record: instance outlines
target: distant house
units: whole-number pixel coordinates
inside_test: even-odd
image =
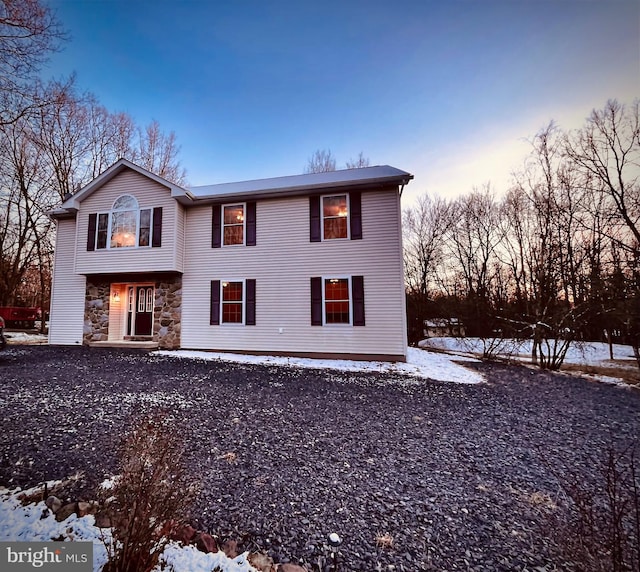
[[[433,319],[424,320],[424,328],[423,333],[426,338],[434,337],[465,337],[465,328],[462,322],[457,318],[431,318]]]
[[[171,183],[126,160],[120,160],[50,213],[57,226],[49,340],[53,344],[120,345],[276,354],[405,360],[407,343],[402,254],[400,192],[413,176],[396,168],[384,166],[185,188]]]

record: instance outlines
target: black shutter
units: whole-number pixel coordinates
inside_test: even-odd
[[[311,326],[322,326],[322,277],[311,277]]]
[[[320,196],[309,196],[310,218],[310,242],[321,242],[321,230],[320,207]]]
[[[212,210],[212,248],[221,248],[221,235],[222,231],[221,214],[221,205],[213,205]]]
[[[353,309],[353,326],[365,326],[365,317],[364,294],[363,276],[352,276],[352,287]]]
[[[161,247],[162,243],[162,215],[163,211],[162,207],[157,207],[153,209],[152,236],[152,247]]]
[[[246,246],[256,246],[256,201],[252,202],[246,202]]]
[[[362,239],[362,219],[361,198],[361,194],[358,192],[352,192],[349,197],[350,219],[350,234],[352,240]]]
[[[211,280],[210,321],[210,325],[220,325],[220,280]]]
[[[246,285],[246,297],[245,320],[245,325],[249,325],[253,326],[256,325],[256,279],[247,279],[245,283]]]
[[[94,251],[95,249],[96,236],[97,224],[97,213],[89,213],[88,228],[87,247],[87,251]]]

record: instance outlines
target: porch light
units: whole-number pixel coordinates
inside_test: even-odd
[[[113,298],[112,296],[114,302],[120,302],[120,295],[119,291],[114,291],[113,296]]]

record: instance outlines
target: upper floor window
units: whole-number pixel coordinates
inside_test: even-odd
[[[245,214],[245,204],[236,204],[234,205],[225,205],[223,208],[223,245],[240,245],[244,244],[245,230]]]
[[[361,192],[351,191],[347,193],[321,196],[315,195],[309,196],[310,232],[310,242],[317,242],[328,241],[336,239],[344,239],[359,240],[363,238],[362,227],[362,211]]]
[[[117,199],[113,204],[111,214],[110,248],[115,248],[141,246],[148,246],[148,242],[149,236],[143,237],[138,235],[139,219],[143,216],[147,222],[147,227],[149,226],[150,214],[149,208],[140,212],[138,202],[133,196],[127,195],[123,195]]]
[[[124,248],[153,246],[154,247],[161,247],[162,213],[162,207],[141,209],[136,198],[130,195],[122,195],[115,200],[110,211],[105,213],[93,213],[89,215],[89,224],[87,244],[87,250]]]
[[[323,240],[344,238],[348,238],[348,198],[346,194],[343,195],[327,196],[322,196],[322,222]]]
[[[242,203],[236,203],[223,205],[217,204],[212,206],[212,239],[211,244],[212,248],[219,248],[225,246],[237,246],[241,245],[250,246],[256,246],[256,217],[257,209],[255,200]]]

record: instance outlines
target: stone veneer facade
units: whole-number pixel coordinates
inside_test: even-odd
[[[110,283],[102,281],[91,281],[87,279],[86,287],[83,338],[83,344],[87,345],[92,342],[108,341],[110,294]]]
[[[153,330],[153,340],[158,342],[161,349],[179,349],[181,340],[181,319],[182,297],[182,275],[176,275],[157,281],[155,287],[154,317]]]
[[[171,275],[155,279],[155,292],[152,340],[158,343],[158,347],[162,349],[176,349],[180,348],[181,329],[182,275]],[[83,343],[87,345],[92,342],[104,342],[109,340],[109,319],[111,283],[136,282],[136,280],[128,280],[88,277],[86,287],[83,337]]]

